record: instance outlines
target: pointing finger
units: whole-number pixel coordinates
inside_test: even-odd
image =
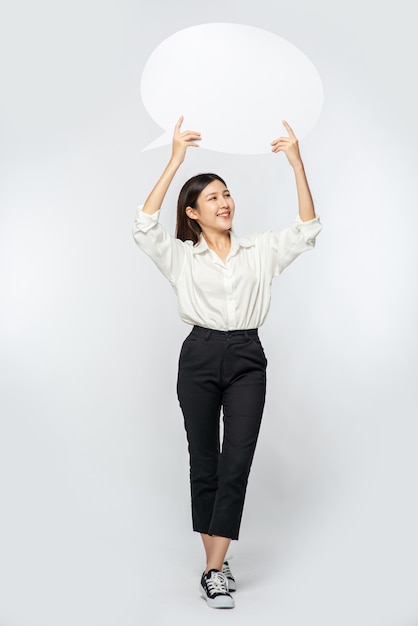
[[[185,116],[181,115],[177,122],[175,126],[175,130],[176,132],[180,132],[180,129],[184,119],[184,117]]]
[[[290,138],[296,138],[295,134],[293,130],[289,124],[288,125],[287,121],[283,120],[282,122],[288,133]]]

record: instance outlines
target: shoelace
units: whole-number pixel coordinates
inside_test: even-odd
[[[228,589],[228,585],[226,576],[221,572],[212,572],[211,577],[207,581],[207,585],[210,593],[227,593]]]

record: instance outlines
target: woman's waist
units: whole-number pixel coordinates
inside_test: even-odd
[[[202,327],[197,325],[194,325],[190,335],[205,339],[211,338],[226,341],[243,338],[254,339],[258,339],[258,329],[256,328],[249,329],[225,330],[226,331],[215,329]]]

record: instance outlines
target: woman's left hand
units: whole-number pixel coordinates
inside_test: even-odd
[[[292,167],[302,164],[301,156],[299,151],[298,140],[294,132],[290,126],[287,122],[283,120],[282,122],[288,133],[288,137],[280,137],[276,139],[271,142],[272,152],[277,153],[281,151],[284,152],[289,162]]]

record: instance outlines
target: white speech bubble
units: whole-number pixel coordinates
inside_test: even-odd
[[[201,147],[215,151],[236,154],[263,154],[271,151],[270,141],[286,133],[281,123],[283,119],[288,121],[299,138],[305,137],[318,120],[323,105],[323,84],[312,62],[293,44],[273,33],[247,25],[228,23],[209,23],[195,26],[179,31],[163,41],[152,53],[147,61],[141,77],[141,94],[144,105],[151,117],[166,131],[143,150],[171,144],[174,126],[180,115],[185,115],[182,130],[191,129],[202,133]]]

